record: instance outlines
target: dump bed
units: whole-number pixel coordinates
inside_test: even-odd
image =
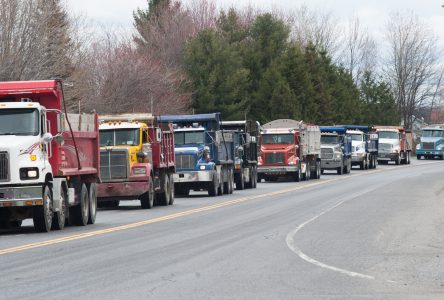
[[[152,160],[153,168],[166,168],[175,167],[174,141],[174,133],[171,124],[165,126],[164,124],[161,128],[155,127],[149,127],[149,139],[156,142],[151,143],[152,153]],[[159,136],[162,137],[159,143]]]

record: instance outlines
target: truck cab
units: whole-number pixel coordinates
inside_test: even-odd
[[[421,159],[423,157],[426,159],[432,159],[436,157],[442,160],[444,159],[444,128],[441,126],[434,126],[432,127],[427,127],[422,129],[421,132],[420,143],[416,147],[416,151],[417,159]]]
[[[321,169],[322,173],[326,170],[336,170],[338,175],[346,174],[350,172],[351,168],[351,139],[346,133],[345,128],[335,127],[320,127],[321,133]]]

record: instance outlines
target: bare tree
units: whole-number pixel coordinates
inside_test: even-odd
[[[436,37],[429,27],[415,16],[411,15],[403,16],[399,14],[393,14],[387,25],[387,31],[386,38],[389,44],[389,51],[388,60],[385,65],[385,72],[387,79],[391,84],[402,120],[406,127],[411,127],[416,110],[429,102],[435,93],[439,78],[440,72],[437,68],[438,64],[440,51],[437,46],[437,41]]]
[[[362,75],[366,72],[373,72],[377,65],[377,50],[376,43],[372,37],[371,37],[366,29],[362,29],[358,18],[354,18],[349,21],[347,30],[345,32],[345,37],[343,43],[343,48],[339,58],[340,63],[349,71],[356,85],[359,85]]]
[[[190,95],[182,91],[182,86],[186,84],[185,79],[180,72],[174,72],[164,66],[161,61],[152,56],[148,56],[137,51],[131,43],[126,41],[121,41],[112,34],[108,34],[103,40],[92,44],[81,69],[83,75],[77,83],[83,87],[82,104],[82,110],[89,110],[94,109],[101,113],[136,112],[151,112],[155,114],[176,113],[182,113],[187,112],[190,105]]]
[[[314,11],[309,10],[306,6],[302,6],[301,8],[297,9],[295,13],[286,17],[287,22],[289,23],[292,29],[292,39],[301,43],[301,45],[305,46],[312,43],[316,48],[327,52],[332,57],[336,57],[339,49],[339,40],[340,34],[337,22],[330,13]]]
[[[0,80],[14,80],[47,79],[54,76],[65,78],[69,77],[72,71],[71,61],[75,47],[70,37],[70,24],[67,12],[59,0],[0,0]]]

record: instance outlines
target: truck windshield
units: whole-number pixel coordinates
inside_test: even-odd
[[[204,144],[204,132],[202,131],[188,131],[186,132],[176,132],[174,133],[175,141],[175,145],[194,144]]]
[[[35,136],[39,134],[39,113],[37,109],[19,108],[21,109],[0,109],[0,135],[21,135],[26,136],[30,135]]]
[[[363,139],[363,135],[359,134],[350,134],[352,140],[355,141],[362,141]]]
[[[339,136],[333,135],[321,135],[321,144],[339,144],[340,142]]]
[[[104,130],[100,130],[100,146],[112,146],[131,145],[129,146],[139,145],[139,129],[137,128],[135,129],[126,129]]]
[[[379,138],[392,139],[399,139],[399,133],[391,131],[378,131],[378,134]]]
[[[262,136],[262,144],[293,144],[294,142],[294,135],[290,134],[265,134],[263,135]]]
[[[444,131],[440,130],[423,130],[422,133],[422,137],[443,137],[444,135],[443,136]]]

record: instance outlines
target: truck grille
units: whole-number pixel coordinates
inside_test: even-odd
[[[379,152],[391,152],[392,147],[391,146],[393,145],[386,143],[379,143]]]
[[[321,159],[324,159],[329,160],[333,159],[334,154],[333,149],[329,148],[321,148]]]
[[[125,179],[128,177],[128,155],[126,151],[117,151],[101,150],[100,155],[100,166],[101,176],[102,180],[106,180]]]
[[[283,164],[285,163],[284,158],[284,153],[266,153],[265,156],[265,163],[274,164]]]
[[[186,154],[179,154],[181,155],[176,155],[176,168],[181,169],[194,169],[196,164],[196,159],[194,155]]]
[[[8,153],[6,152],[0,152],[0,181],[8,181],[9,179],[9,164]]]
[[[425,150],[434,150],[434,143],[432,142],[425,142],[423,143],[422,144],[422,148]]]

